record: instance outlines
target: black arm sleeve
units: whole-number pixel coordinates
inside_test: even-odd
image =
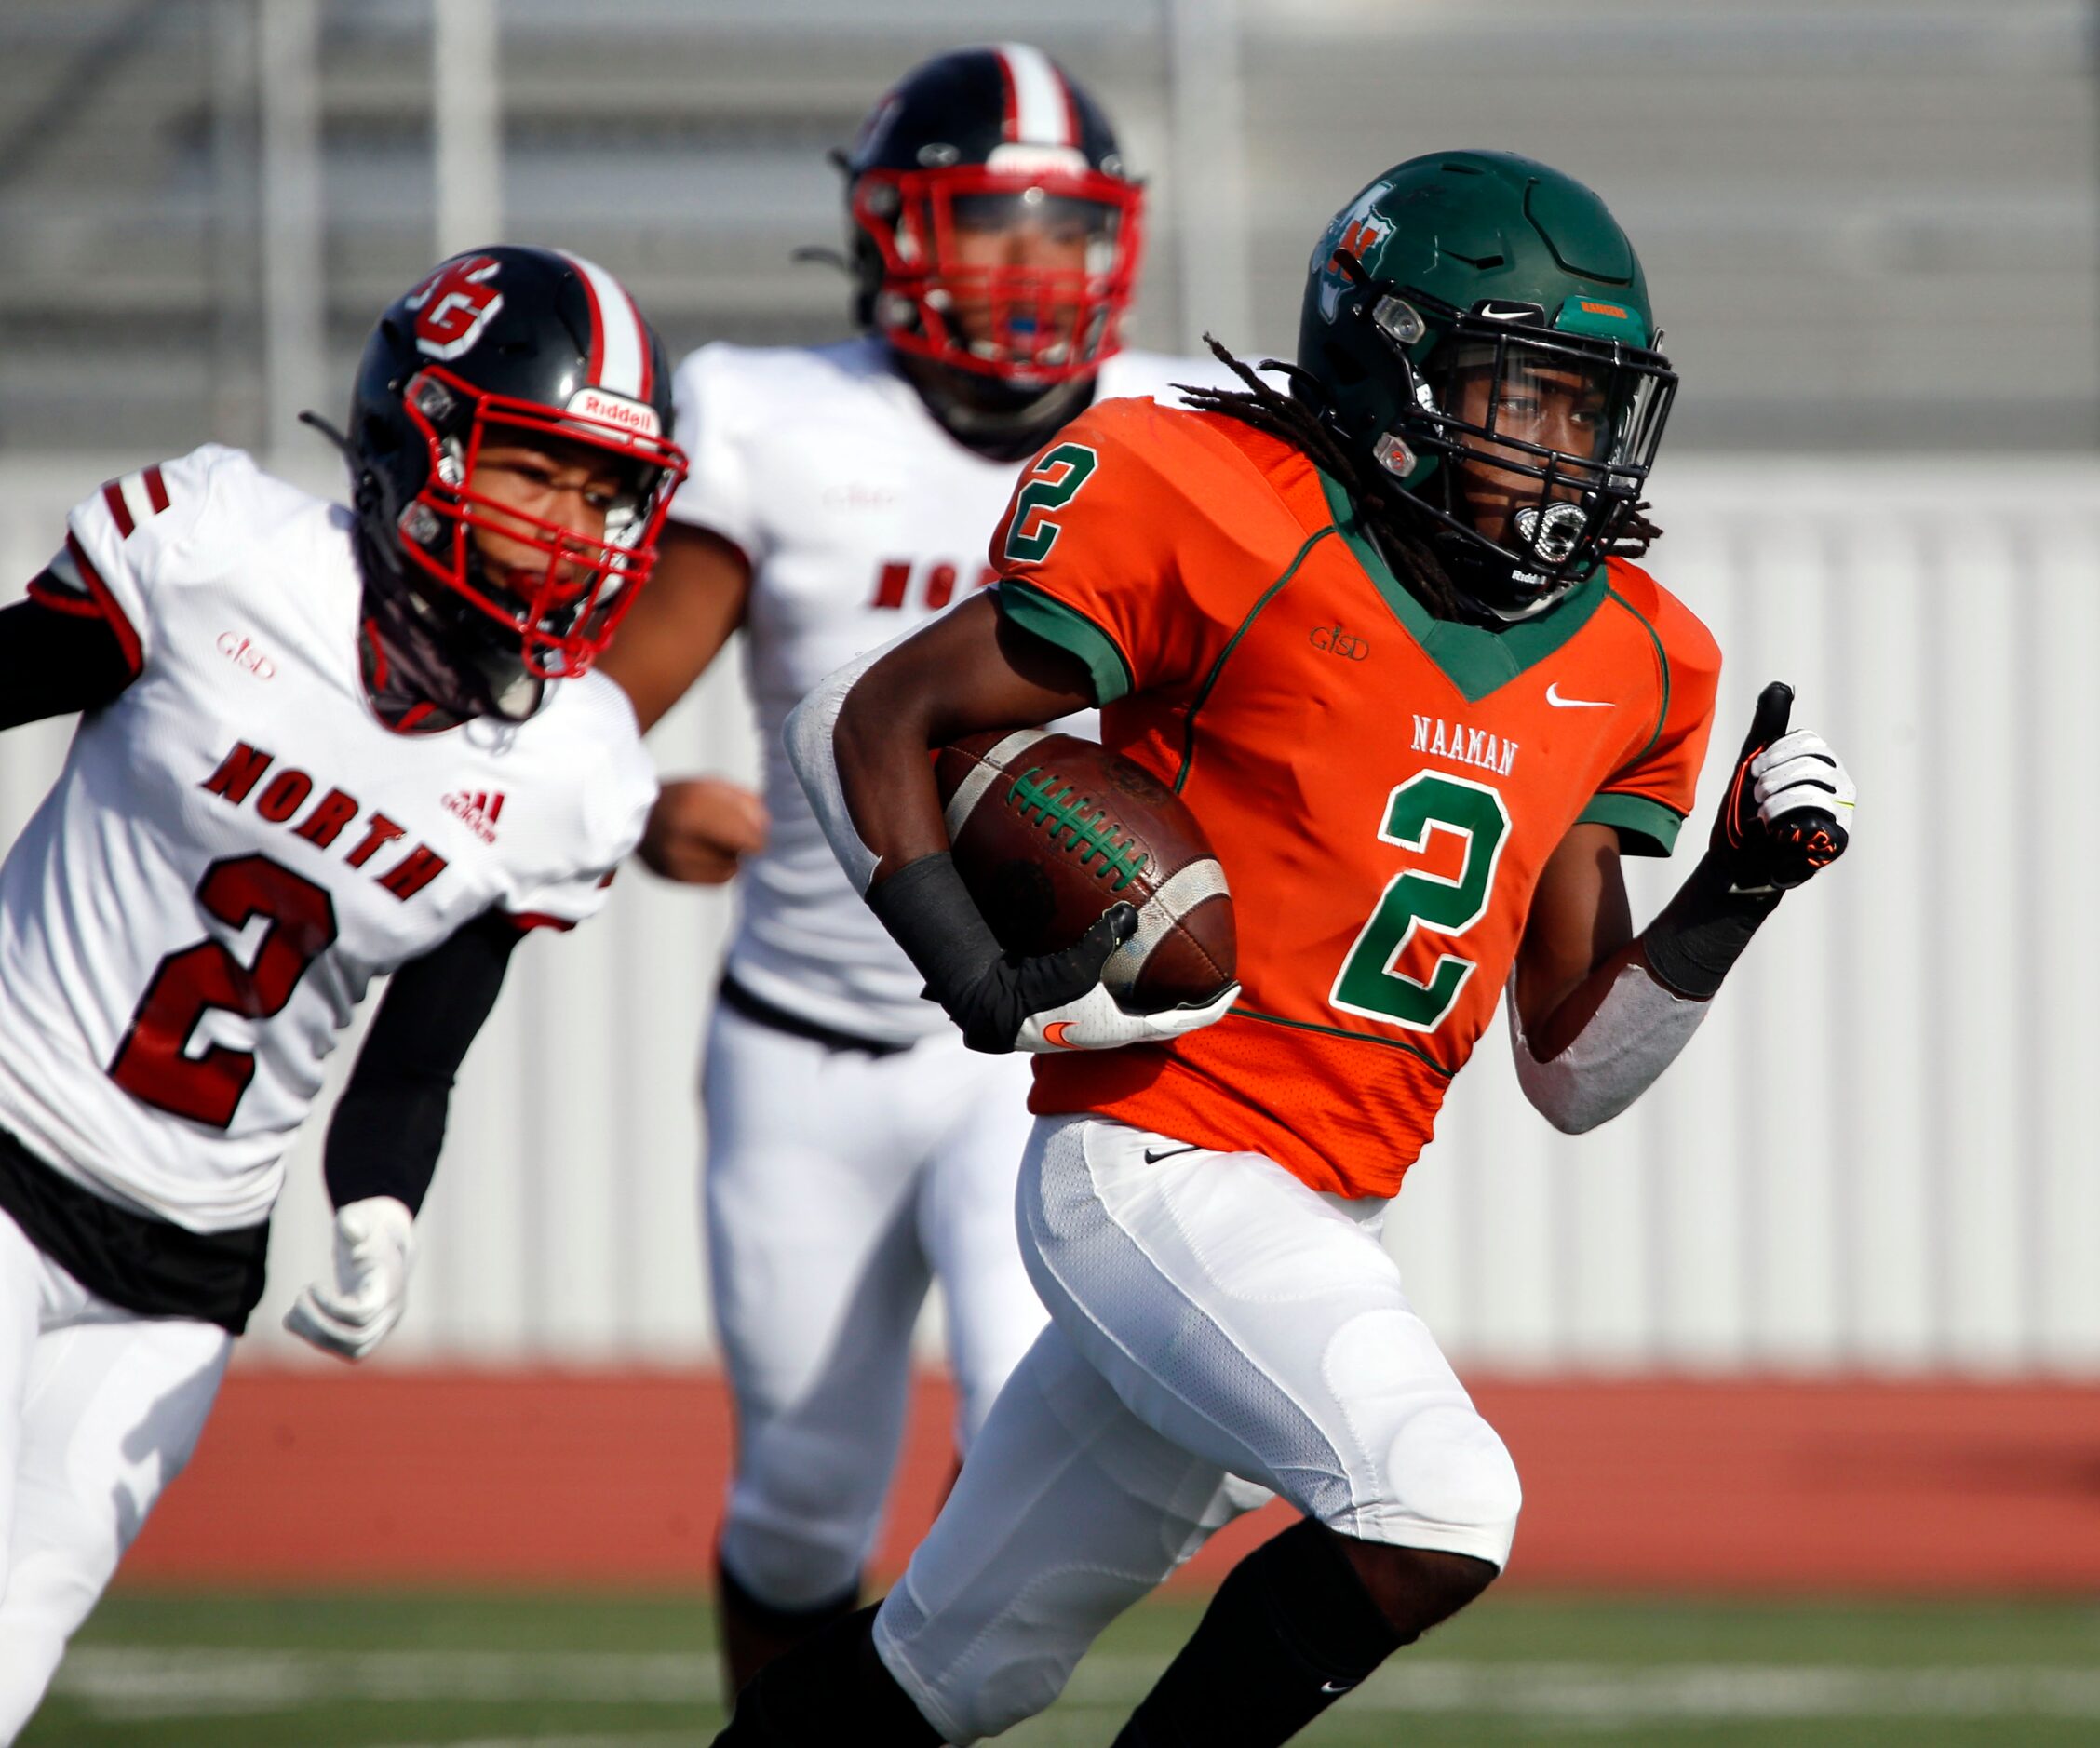
[[[0,731],[34,720],[96,707],[113,701],[134,677],[116,633],[100,615],[68,612],[30,598],[0,611]]]
[[[325,1177],[334,1207],[373,1196],[393,1196],[418,1212],[438,1166],[454,1078],[473,1040],[496,1002],[511,953],[526,931],[502,913],[488,912],[397,971],[364,1041],[355,1068],[330,1125],[325,1150]]]

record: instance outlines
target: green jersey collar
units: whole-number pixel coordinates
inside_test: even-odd
[[[1469,702],[1476,702],[1563,647],[1587,622],[1609,590],[1608,570],[1602,564],[1545,612],[1498,629],[1438,619],[1398,580],[1360,520],[1350,494],[1339,481],[1319,469],[1319,477],[1337,530],[1385,603],[1421,650]]]

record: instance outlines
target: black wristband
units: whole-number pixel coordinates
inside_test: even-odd
[[[1737,887],[1731,867],[1741,867],[1737,857],[1723,848],[1708,851],[1672,900],[1639,936],[1643,953],[1657,978],[1680,996],[1700,1001],[1711,999],[1756,931],[1777,906],[1783,894],[1770,885],[1745,891]]]
[[[1003,957],[1002,949],[956,869],[950,853],[942,852],[917,858],[869,889],[866,901],[925,980],[928,994],[951,1014],[986,970]]]
[[[956,869],[949,853],[921,856],[869,890],[866,901],[926,980],[926,993],[941,1005],[961,1030],[967,1048],[993,1055],[1014,1051],[1029,1017],[1081,998],[1098,982],[1106,958],[1137,926],[1137,910],[1127,904],[1115,904],[1079,941],[1058,951],[1025,958],[1004,952]]]

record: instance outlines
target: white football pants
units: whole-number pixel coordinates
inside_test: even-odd
[[[910,1050],[882,1056],[832,1048],[717,1008],[703,1065],[707,1164],[704,1191],[714,1307],[737,1413],[737,1458],[720,1548],[724,1564],[759,1600],[785,1610],[818,1606],[854,1584],[871,1551],[900,1442],[908,1399],[910,1335],[933,1277],[947,1296],[949,1356],[959,1391],[957,1445],[965,1449],[1005,1378],[1043,1325],[1045,1315],[1021,1264],[1012,1216],[1016,1170],[1030,1132],[1027,1059],[973,1055],[945,1030]]]
[[[1375,1542],[1459,1553],[1502,1565],[1521,1503],[1514,1467],[1407,1301],[1396,1265],[1378,1239],[1385,1204],[1320,1195],[1260,1154],[1215,1152],[1094,1118],[1040,1119],[1021,1167],[1018,1199],[1024,1257],[1053,1319],[1003,1392],[944,1509],[875,1620],[877,1651],[925,1716],[957,1745],[996,1735],[1050,1705],[1100,1629],[1161,1581],[1222,1524],[1273,1492],[1341,1534]]]
[[[146,1319],[98,1298],[36,1248],[11,1219],[0,1213],[0,1535],[5,1537],[0,1595],[0,1743],[12,1742],[37,1707],[72,1634],[85,1620],[166,1485],[182,1470],[195,1447],[231,1354],[232,1337],[214,1324],[181,1319]]]

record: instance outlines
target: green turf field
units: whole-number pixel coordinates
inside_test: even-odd
[[[1764,1607],[1522,1598],[1488,1601],[1399,1659],[1299,1740],[1333,1748],[1453,1748],[1555,1741],[1774,1748],[2039,1748],[2100,1741],[2100,1604]],[[707,1610],[700,1604],[419,1594],[394,1596],[114,1596],[81,1634],[55,1691],[20,1748],[236,1748],[293,1742],[304,1748],[659,1748],[705,1741],[720,1714]],[[1022,1748],[1103,1745],[1193,1620],[1193,1604],[1153,1603],[1119,1623],[1082,1666],[1057,1709],[1003,1739]]]

